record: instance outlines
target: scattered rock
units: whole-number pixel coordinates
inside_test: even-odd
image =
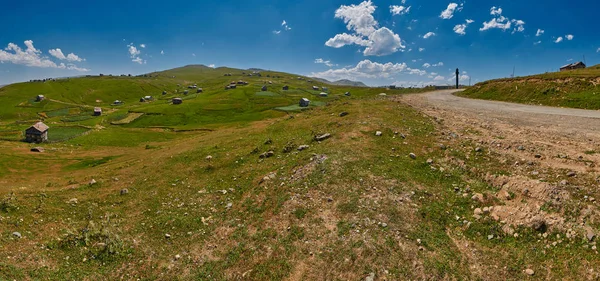
[[[266,145],[271,145],[273,143],[272,139],[271,140],[270,138],[263,143]]]
[[[176,254],[174,258],[176,259],[174,260],[178,260],[182,257],[178,254],[177,255]]]
[[[441,150],[446,150],[447,149],[446,145],[442,144],[440,144],[439,147]]]
[[[311,146],[307,145],[300,145],[297,150],[300,151],[302,151],[307,149]]]
[[[171,235],[167,233],[166,235],[165,233],[165,238],[168,239],[172,238],[171,237]]]
[[[387,228],[388,224],[387,226],[387,223],[383,223],[380,225],[384,228]]]
[[[592,242],[596,236],[592,229],[587,229],[586,233],[586,237],[589,242]]]
[[[22,236],[20,232],[13,232],[12,235],[13,236],[20,239],[21,237],[22,239]]]
[[[322,141],[327,139],[331,137],[331,134],[330,133],[326,133],[322,135],[318,135],[314,137],[314,140],[317,141]]]
[[[559,184],[563,186],[564,186],[568,185],[568,181],[566,180],[562,180]]]
[[[269,151],[267,152],[266,152],[260,155],[259,158],[269,158],[273,156],[274,156],[274,152],[273,151]]]
[[[477,147],[476,149],[475,147],[475,152],[479,152],[477,153],[482,152],[482,148],[481,147]]]
[[[521,145],[520,147],[519,145],[517,149],[520,151],[524,151],[525,149],[525,147]]]
[[[480,193],[475,193],[471,198],[471,199],[480,203],[483,203],[484,201],[484,195]]]
[[[66,203],[70,204],[74,204],[72,205],[78,204],[78,200],[77,198],[73,198],[71,199]]]
[[[383,133],[380,131],[376,131],[375,135],[378,136],[382,136]]]
[[[207,155],[205,159],[208,161],[210,161],[214,158],[210,155],[208,155],[208,157]]]
[[[542,232],[546,232],[545,231],[547,227],[546,222],[543,218],[538,218],[540,217],[536,218],[532,221],[531,225],[534,230]]]
[[[572,171],[570,171],[565,175],[568,177],[574,177],[576,176],[576,172]]]
[[[368,281],[374,281],[375,279],[375,272],[374,274],[373,272],[368,275],[370,276],[368,276],[363,280]]]
[[[128,194],[128,189],[124,188],[126,189],[122,189],[120,192],[121,195],[125,195]]]
[[[543,157],[541,156],[543,155],[537,154],[536,153],[535,158],[539,159]]]
[[[427,159],[426,163],[429,165],[432,165],[434,163],[433,159]]]
[[[525,273],[530,276],[533,276],[535,273],[533,270],[528,268],[528,269],[525,270]]]
[[[342,112],[338,115],[341,117],[347,116],[349,113],[347,112]]]
[[[417,157],[414,153],[410,153],[409,156],[411,159],[416,159]]]
[[[499,191],[497,195],[498,198],[505,200],[511,200],[512,198],[512,197],[509,192],[503,189],[504,190]]]
[[[482,215],[483,213],[483,212],[481,208],[477,208],[474,210],[474,214],[477,215]]]
[[[42,147],[33,147],[32,149],[31,147],[31,152],[36,152],[41,153],[45,152],[45,149]]]
[[[227,209],[231,209],[233,205],[230,201],[229,203],[227,203],[226,207]]]
[[[489,236],[488,234],[487,239],[490,240],[494,238],[494,235],[492,234],[490,235]]]
[[[98,182],[94,179],[92,179],[89,183],[90,187],[91,186],[97,183]]]

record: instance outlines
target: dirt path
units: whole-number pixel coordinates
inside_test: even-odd
[[[484,171],[481,177],[491,185],[501,190],[496,194],[490,194],[505,202],[492,212],[492,216],[513,225],[529,225],[539,217],[561,230],[581,228],[590,218],[567,215],[564,211],[570,208],[579,208],[582,214],[589,214],[588,210],[596,210],[597,203],[594,198],[600,198],[600,171],[598,167],[600,160],[600,111],[546,107],[462,98],[451,94],[457,91],[450,90],[403,96],[392,98],[398,101],[404,102],[432,117],[436,120],[444,133],[441,137],[441,141],[450,141],[453,148],[470,154],[476,145],[483,148],[483,157],[497,159],[509,174],[503,176],[490,174]],[[555,204],[560,211],[554,214],[543,210],[542,206],[549,203]],[[507,200],[503,198],[507,193],[516,194],[516,198]]]

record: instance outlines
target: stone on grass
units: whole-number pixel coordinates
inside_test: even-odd
[[[273,156],[274,156],[274,152],[273,151],[269,151],[267,152],[266,152],[260,155],[259,158],[269,158]]]
[[[347,116],[349,113],[347,112],[342,112],[338,115],[341,117]]]
[[[311,146],[307,145],[300,145],[297,150],[300,151],[302,151],[307,149]]]
[[[565,175],[568,177],[572,177],[576,176],[576,172],[572,171],[570,171]]]
[[[596,235],[595,234],[593,230],[592,229],[588,229],[586,233],[586,237],[589,242],[592,242],[594,239]]]
[[[21,237],[22,239],[22,236],[20,232],[14,232],[11,234],[15,237],[20,239]]]
[[[382,136],[383,133],[380,131],[376,131],[375,135],[378,136]]]
[[[128,189],[124,188],[126,189],[122,189],[120,192],[121,195],[125,195],[128,194],[129,190],[128,192]]]
[[[98,182],[94,179],[92,179],[89,183],[90,187],[91,186],[97,183]]]
[[[417,157],[414,153],[410,153],[409,156],[411,159],[416,159]]]
[[[375,273],[370,273],[369,276],[368,276],[363,280],[368,281],[374,281],[375,279]]]
[[[205,159],[208,161],[210,161],[214,158],[210,155],[208,155],[208,157],[207,155]]]
[[[479,152],[477,153],[482,152],[482,148],[481,147],[477,147],[476,149],[475,147],[475,152]]]
[[[322,141],[327,139],[331,137],[331,134],[330,133],[326,133],[324,134],[315,136],[314,140],[315,139],[317,141]]]
[[[483,213],[483,212],[481,208],[477,208],[474,210],[474,214],[477,215],[482,215]]]
[[[525,273],[530,276],[533,276],[535,273],[533,270],[528,268],[528,269],[525,270]]]
[[[31,152],[37,152],[42,153],[46,150],[42,147],[33,147],[32,149],[31,147]]]
[[[165,233],[165,238],[168,239],[172,238],[171,237],[171,235],[167,233],[166,235]]]
[[[429,158],[431,159],[427,159],[426,163],[429,165],[432,165],[434,163],[433,159]]]
[[[484,195],[480,193],[475,193],[471,198],[472,200],[477,201],[481,203],[485,202],[484,201]]]

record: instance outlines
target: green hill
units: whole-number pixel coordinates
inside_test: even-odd
[[[492,80],[476,84],[457,95],[473,98],[541,105],[590,109],[600,109],[600,64],[586,69],[549,73],[523,77]]]

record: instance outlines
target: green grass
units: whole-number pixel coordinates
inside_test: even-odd
[[[472,98],[522,103],[528,104],[590,109],[600,109],[600,74],[600,66],[594,66],[590,68],[570,71],[550,73],[524,77],[519,77],[511,79],[498,79],[479,83],[458,94],[458,95]]]
[[[84,127],[73,126],[69,127],[51,127],[48,132],[48,142],[60,142],[69,140],[77,137],[91,130]]]

